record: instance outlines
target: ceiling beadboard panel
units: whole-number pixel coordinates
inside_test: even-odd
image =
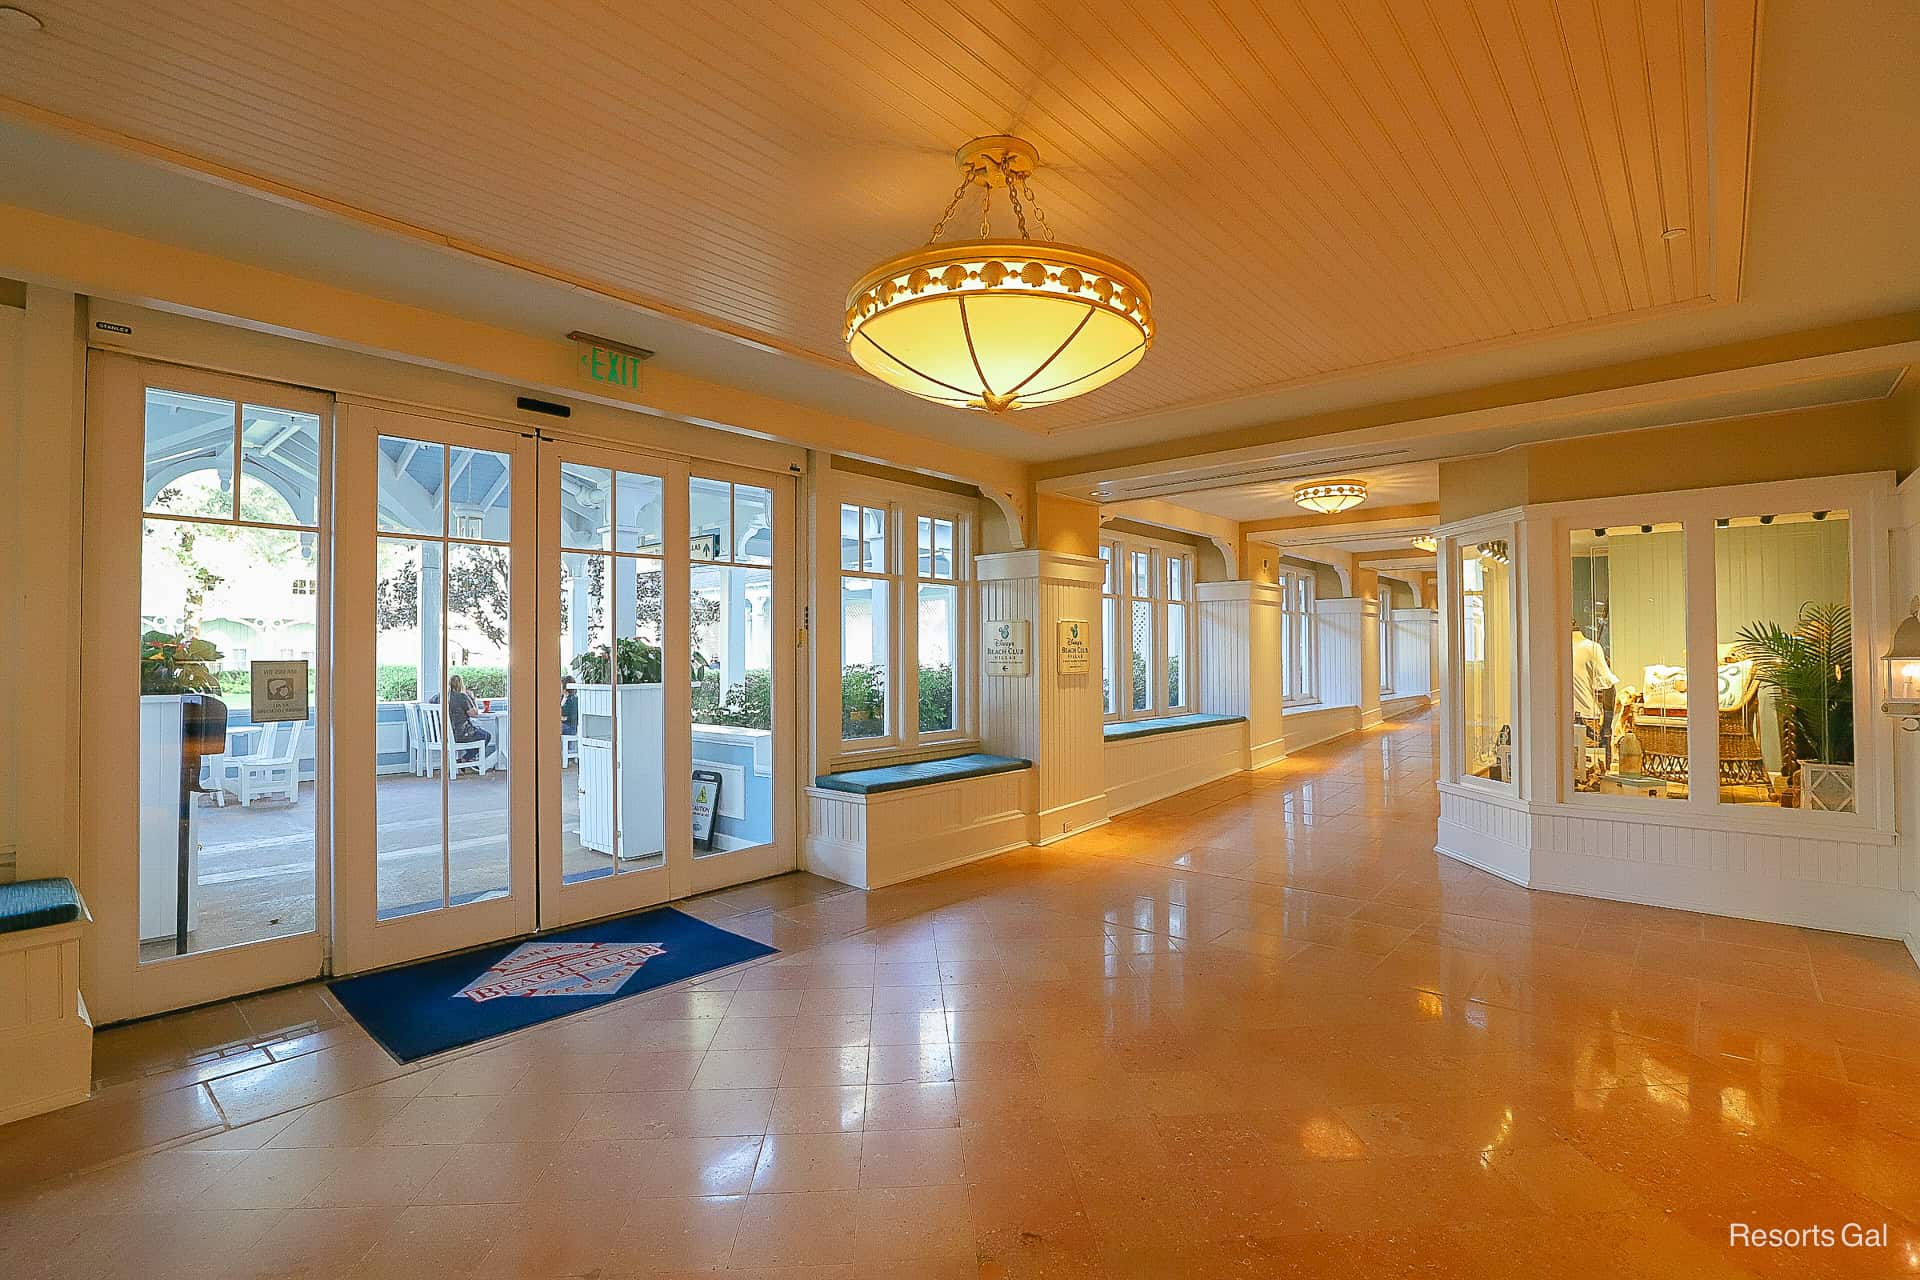
[[[847,286],[874,261],[923,241],[957,181],[950,152],[973,135],[1016,131],[1036,142],[1045,165],[1033,185],[1057,237],[1119,255],[1153,287],[1160,338],[1139,370],[1085,399],[1013,416],[1027,430],[1059,432],[1701,300],[1731,301],[1740,281],[1757,0],[1233,0],[1171,5],[884,0],[633,6],[563,1],[255,4],[214,0],[43,0],[44,33],[0,42],[0,95],[219,175],[554,275],[818,361],[847,362],[838,337]],[[955,213],[958,235],[978,230],[977,206]]]

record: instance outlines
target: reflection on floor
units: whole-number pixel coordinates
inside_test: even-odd
[[[101,1094],[83,1106],[0,1130],[0,1201],[7,1274],[38,1277],[477,1276],[1107,1277],[1381,1275],[1559,1277],[1909,1274],[1920,1254],[1920,977],[1899,945],[1524,891],[1433,855],[1432,731],[1414,720],[1170,799],[1073,840],[867,895],[799,874],[697,900],[691,910],[784,948],[782,956],[409,1068],[395,1066],[311,986],[101,1033]],[[1888,1224],[1887,1245],[1849,1251],[1729,1248],[1728,1221],[1770,1226]]]

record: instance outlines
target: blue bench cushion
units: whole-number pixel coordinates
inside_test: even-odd
[[[0,933],[19,931],[74,921],[81,916],[80,899],[71,881],[65,878],[46,878],[0,885]]]
[[[982,753],[973,753],[953,757],[835,773],[817,777],[814,784],[819,788],[854,794],[866,795],[1021,770],[1031,767],[1031,761]]]
[[[1103,736],[1109,742],[1215,726],[1245,722],[1246,716],[1230,715],[1188,714],[1136,721],[1110,723],[1103,726]]]

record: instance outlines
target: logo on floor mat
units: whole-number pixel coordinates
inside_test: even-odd
[[[479,1003],[503,997],[612,995],[650,959],[666,952],[664,947],[654,943],[535,943],[520,945],[454,995]]]

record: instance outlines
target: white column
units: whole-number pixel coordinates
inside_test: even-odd
[[[442,597],[444,574],[444,546],[437,541],[421,541],[418,605],[419,681],[417,692],[420,701],[426,701],[438,694],[444,698],[445,678],[441,668]]]
[[[1094,654],[1100,653],[1102,563],[1096,558],[1029,549],[976,558],[979,599],[974,662],[983,661],[983,639],[990,625],[1005,620],[1031,622],[1032,672],[1026,677],[980,675],[979,726],[984,751],[1032,760],[1037,773],[1031,839],[1040,844],[1106,820],[1101,672],[1097,660],[1085,674],[1062,674],[1058,669],[1057,625],[1063,620],[1082,620],[1094,630]]]
[[[12,790],[13,822],[0,835],[0,853],[17,840],[17,876],[22,879],[61,875],[81,878],[79,829],[80,719],[74,712],[80,683],[80,522],[83,457],[81,423],[85,361],[83,304],[71,293],[30,284],[19,334],[18,431],[10,431],[0,468],[11,473],[11,500],[5,503],[8,554],[10,654],[32,653],[31,662],[12,662],[0,688],[9,718],[10,767],[3,771]],[[137,708],[129,706],[119,712],[130,723]]]
[[[1200,628],[1199,707],[1208,714],[1243,715],[1248,719],[1246,768],[1258,768],[1285,756],[1282,709],[1281,589],[1275,584],[1248,581],[1200,582],[1195,589]]]

